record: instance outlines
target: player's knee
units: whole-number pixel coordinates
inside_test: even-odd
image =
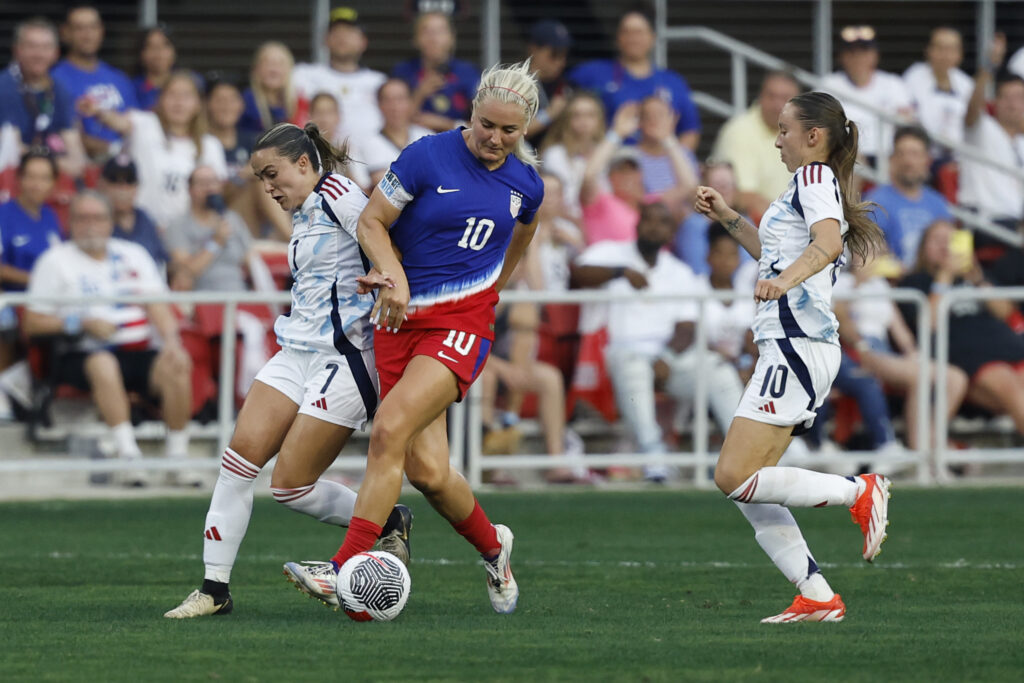
[[[720,459],[716,467],[714,477],[715,483],[719,490],[727,496],[736,490],[751,475],[743,470],[727,463],[723,463]]]
[[[299,471],[286,467],[282,468],[279,464],[275,466],[272,474],[270,486],[273,489],[298,489],[303,488],[315,483],[315,477],[312,477],[307,473]],[[277,502],[287,502],[282,499]],[[279,499],[276,495],[274,499]]]
[[[378,414],[374,419],[370,439],[368,458],[403,458],[409,440],[409,431],[398,416]]]
[[[446,460],[442,465],[420,462],[406,468],[406,474],[410,482],[417,490],[426,495],[438,492],[443,489],[447,481],[448,473],[448,464]]]

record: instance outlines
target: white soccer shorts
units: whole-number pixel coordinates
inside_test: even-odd
[[[805,338],[785,338],[758,341],[759,356],[753,376],[747,386],[735,415],[764,423],[782,426],[795,425],[794,434],[804,433],[813,424],[816,409],[820,407],[828,395],[840,365],[841,351],[838,345]]]
[[[283,348],[260,370],[255,379],[275,389],[300,406],[298,412],[334,424],[362,430],[375,411],[379,400],[379,388],[373,349],[347,355]]]

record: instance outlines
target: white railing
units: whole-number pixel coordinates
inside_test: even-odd
[[[698,41],[729,53],[731,61],[731,102],[727,102],[708,93],[696,91],[692,95],[697,106],[725,118],[740,114],[749,108],[747,70],[748,64],[754,64],[769,70],[785,70],[799,82],[809,88],[822,89],[822,77],[790,64],[768,53],[713,29],[700,26],[669,26],[662,29],[658,40]],[[1024,183],[1024,170],[993,160],[976,147],[941,136],[934,135],[932,140],[955,152],[959,158],[968,159],[996,170]],[[1003,242],[1016,246],[1024,246],[1024,236],[954,205],[953,213],[961,222],[989,234]],[[880,152],[876,158],[876,169],[858,165],[856,172],[876,183],[884,184],[889,182],[888,155]],[[846,99],[869,111],[882,122],[897,126],[908,122],[854,95],[843,95]],[[888,145],[884,137],[890,127],[880,125],[876,127],[878,150],[885,150]]]

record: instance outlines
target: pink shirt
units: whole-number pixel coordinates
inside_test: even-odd
[[[636,229],[639,219],[639,211],[623,200],[611,193],[602,193],[593,202],[582,207],[583,228],[585,243],[589,245],[604,241],[636,241]]]

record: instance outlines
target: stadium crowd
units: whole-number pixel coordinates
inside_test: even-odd
[[[426,135],[464,125],[481,71],[457,57],[452,19],[443,12],[421,12],[411,28],[417,55],[384,74],[361,65],[371,43],[353,8],[332,9],[326,36],[328,64],[296,64],[289,46],[272,40],[257,47],[246,82],[180,68],[172,28],[158,24],[139,33],[138,72],[133,78],[99,59],[105,28],[97,9],[75,4],[56,25],[43,17],[26,18],[14,28],[12,61],[0,76],[0,282],[4,290],[50,295],[282,289],[289,285],[287,247],[292,221],[264,191],[247,163],[257,135],[277,122],[315,123],[354,159],[345,172],[369,194],[405,146]],[[542,86],[541,109],[529,130],[547,192],[535,237],[511,287],[544,291],[592,288],[636,293],[636,303],[500,306],[496,349],[484,375],[486,452],[517,450],[522,416],[539,416],[546,453],[582,455],[582,442],[569,426],[581,401],[624,423],[635,451],[658,455],[674,448],[691,399],[697,371],[709,373],[713,422],[723,434],[756,359],[750,331],[756,264],[720,227],[692,210],[697,183],[712,186],[754,223],[791,180],[774,147],[779,111],[803,87],[786,71],[767,72],[751,108],[724,123],[707,159],[697,158],[702,122],[685,76],[651,61],[655,38],[652,17],[637,9],[620,16],[612,57],[573,65],[571,33],[561,21],[543,20],[529,27],[527,49]],[[876,30],[870,26],[848,26],[838,33],[839,70],[822,81],[860,128],[864,163],[889,158],[890,182],[863,187],[890,249],[869,262],[850,263],[837,285],[843,292],[883,293],[893,286],[916,288],[929,295],[932,307],[950,288],[1024,284],[1024,251],[957,227],[949,206],[958,205],[1009,229],[1024,231],[1024,183],[982,164],[957,158],[944,143],[968,143],[992,159],[1024,171],[1024,47],[1009,57],[1005,38],[995,35],[974,76],[962,72],[962,35],[950,27],[935,27],[920,61],[899,74],[880,71]],[[118,457],[139,457],[131,425],[131,403],[162,417],[168,426],[167,456],[186,454],[188,417],[209,417],[215,404],[220,317],[218,306],[74,307],[47,302],[0,312],[0,421],[32,414],[40,384],[92,395],[111,436],[105,447]],[[894,453],[922,447],[916,429],[919,392],[915,309],[879,297],[837,304],[844,355],[831,412],[861,416],[861,440],[821,418],[806,441],[812,449],[831,447],[833,441]],[[1024,436],[1024,315],[1020,304],[996,300],[953,307],[947,393],[950,416],[964,410],[1009,415]],[[240,313],[239,397],[275,347],[272,308],[256,305]],[[702,315],[709,347],[700,366],[693,347],[699,309],[691,302],[643,301],[644,292],[695,293],[736,290],[734,301],[709,301]],[[584,482],[593,478],[581,456],[576,467],[548,472],[552,482]],[[883,124],[861,101],[897,116],[902,125]],[[644,476],[658,482],[672,475],[664,466],[650,466]]]

